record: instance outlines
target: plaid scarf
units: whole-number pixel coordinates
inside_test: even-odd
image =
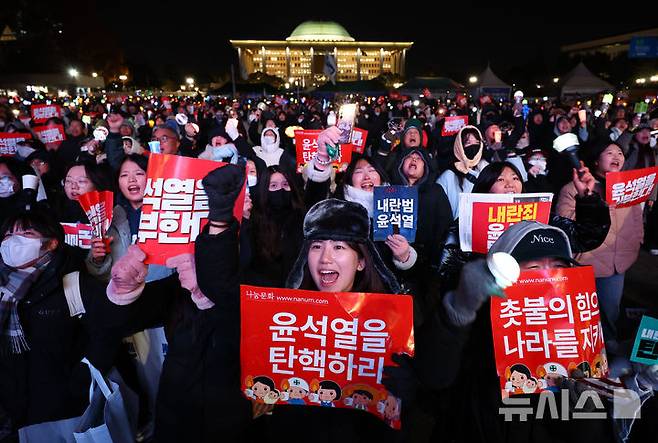
[[[52,253],[49,252],[40,258],[34,266],[26,269],[18,269],[10,267],[0,261],[0,335],[3,340],[3,349],[9,349],[12,354],[19,354],[30,349],[20,322],[18,311],[18,305],[28,292],[31,286],[38,278],[52,258]]]

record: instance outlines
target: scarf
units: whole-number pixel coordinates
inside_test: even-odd
[[[454,144],[454,155],[458,161],[453,164],[456,170],[464,174],[468,174],[472,168],[478,165],[482,157],[483,144],[480,141],[480,149],[473,159],[469,159],[465,154],[461,136],[463,131],[466,129],[475,129],[479,135],[479,130],[473,126],[466,126],[461,129],[456,138]]]
[[[362,206],[366,209],[370,218],[372,218],[374,212],[373,208],[374,204],[374,193],[370,192],[354,187],[350,185],[345,185],[344,190],[344,196],[347,201],[360,204]]]
[[[9,348],[10,352],[14,354],[19,354],[30,349],[20,322],[18,311],[18,305],[28,292],[31,286],[38,278],[52,258],[52,253],[49,252],[42,256],[34,266],[26,269],[16,269],[8,266],[0,261],[0,334],[4,340],[3,346]]]

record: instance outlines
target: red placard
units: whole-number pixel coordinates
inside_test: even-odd
[[[108,230],[113,216],[113,204],[114,196],[112,191],[92,191],[79,196],[78,200],[92,227],[92,231],[95,237],[100,238],[104,237]]]
[[[31,110],[32,120],[38,124],[46,122],[49,118],[57,118],[61,117],[61,109],[59,105],[51,104],[52,105],[42,104],[37,105],[32,105]]]
[[[474,202],[472,213],[472,252],[487,253],[491,246],[505,230],[515,223],[526,220],[534,220],[544,223],[548,223],[550,215],[551,202],[545,201],[540,202],[512,203]]]
[[[303,166],[315,156],[318,150],[317,139],[322,130],[302,130],[300,131],[295,131],[295,142],[297,157],[297,163],[298,167]],[[339,151],[338,158],[331,164],[335,167],[339,167],[343,164],[347,164],[351,161],[352,151],[352,144],[346,144],[344,145],[339,145]]]
[[[449,116],[444,118],[444,123],[441,134],[443,136],[449,136],[456,135],[462,128],[468,124],[468,116]]]
[[[50,125],[46,126],[38,126],[33,128],[34,132],[42,143],[46,144],[51,143],[55,143],[59,144],[66,139],[65,133],[63,125]]]
[[[376,415],[393,427],[399,429],[400,400],[389,394],[381,383],[381,375],[384,365],[394,365],[391,360],[392,353],[414,354],[413,319],[413,303],[410,295],[351,293],[335,293],[247,286],[241,286],[241,353],[242,389],[247,397],[257,402],[360,409]]]
[[[32,138],[31,134],[27,133],[12,133],[0,132],[0,156],[12,156],[16,154],[17,145],[27,140]]]
[[[540,392],[544,390],[559,391],[557,377],[567,377],[576,368],[582,370],[586,378],[602,378],[608,373],[593,267],[582,267],[524,271],[515,284],[505,290],[506,299],[495,297],[491,298],[491,319],[497,371],[500,378],[502,396]]]
[[[350,143],[352,147],[352,151],[361,154],[363,154],[365,148],[368,132],[369,131],[358,128],[353,128],[351,139]]]
[[[227,165],[227,163],[163,154],[152,154],[149,158],[147,173],[147,182],[142,209],[137,243],[147,255],[145,263],[165,265],[167,258],[186,253],[194,253],[194,241],[208,221],[209,208],[207,195],[203,189],[202,180],[209,172]],[[245,192],[245,185],[236,200],[233,213],[237,220],[241,222]]]
[[[91,249],[91,243],[93,230],[91,224],[73,223],[60,223],[64,229],[65,237],[65,243],[71,246],[78,247],[82,249]]]
[[[606,202],[610,205],[620,208],[636,205],[645,202],[652,193],[658,177],[658,167],[647,168],[616,172],[608,172],[606,175]]]

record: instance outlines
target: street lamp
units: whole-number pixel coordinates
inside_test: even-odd
[[[559,81],[559,77],[554,77],[553,79],[553,83],[558,83]]]
[[[189,85],[193,85],[194,83],[194,79],[191,77],[187,77],[186,79],[186,83]]]
[[[654,75],[650,77],[650,81],[653,82],[658,82],[658,75]]]
[[[124,82],[128,79],[127,75],[123,74],[118,77],[122,82]]]
[[[74,68],[70,68],[68,71],[68,74],[72,77],[77,78],[77,77],[79,74],[78,70]]]
[[[469,78],[469,83],[473,84],[477,83],[478,79],[477,76],[472,76],[470,77]]]
[[[98,76],[99,75],[95,72],[92,72],[92,76],[93,78],[97,78]]]
[[[636,84],[642,84],[646,83],[646,79],[644,78],[639,78],[637,79],[636,80]]]

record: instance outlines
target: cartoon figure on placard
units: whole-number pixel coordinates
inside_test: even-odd
[[[280,394],[276,388],[273,380],[266,376],[259,376],[255,377],[247,376],[245,380],[245,385],[248,387],[245,390],[245,395],[249,398],[254,400],[259,403],[273,404],[278,401]]]
[[[518,363],[506,368],[505,372],[505,376],[507,380],[505,387],[505,391],[514,394],[523,394],[524,392],[523,388],[527,381],[531,377],[531,373],[528,367],[523,364]]]
[[[592,376],[595,378],[601,378],[606,376],[608,372],[608,364],[607,357],[606,353],[604,349],[602,349],[601,354],[597,354],[592,362]]]
[[[591,377],[591,369],[590,364],[586,361],[582,362],[576,366],[574,362],[569,365],[568,373],[573,376],[573,371],[577,369],[578,370],[583,373],[583,377],[587,378]]]
[[[401,403],[399,399],[389,394],[388,394],[385,400],[379,402],[378,406],[378,410],[382,415],[385,421],[389,426],[394,427],[398,427],[400,419],[400,415]]]
[[[523,393],[528,394],[537,393],[541,392],[541,388],[536,378],[532,377],[530,377],[525,383],[522,388],[523,392]]]
[[[302,379],[297,377],[292,377],[289,379],[284,379],[281,384],[282,391],[281,399],[292,405],[305,405],[306,403],[305,399],[308,395],[310,391],[308,383]]]
[[[385,399],[385,397],[377,390],[366,384],[358,384],[350,385],[343,388],[342,393],[343,403],[346,405],[356,409],[367,411],[378,401]]]
[[[553,392],[559,392],[562,379],[569,377],[565,367],[559,363],[553,362],[549,362],[537,368],[537,375],[543,380],[542,388]]]
[[[340,400],[342,392],[340,386],[336,382],[329,380],[325,380],[320,382],[316,392],[317,396],[317,400],[322,407],[335,407],[334,402]]]

